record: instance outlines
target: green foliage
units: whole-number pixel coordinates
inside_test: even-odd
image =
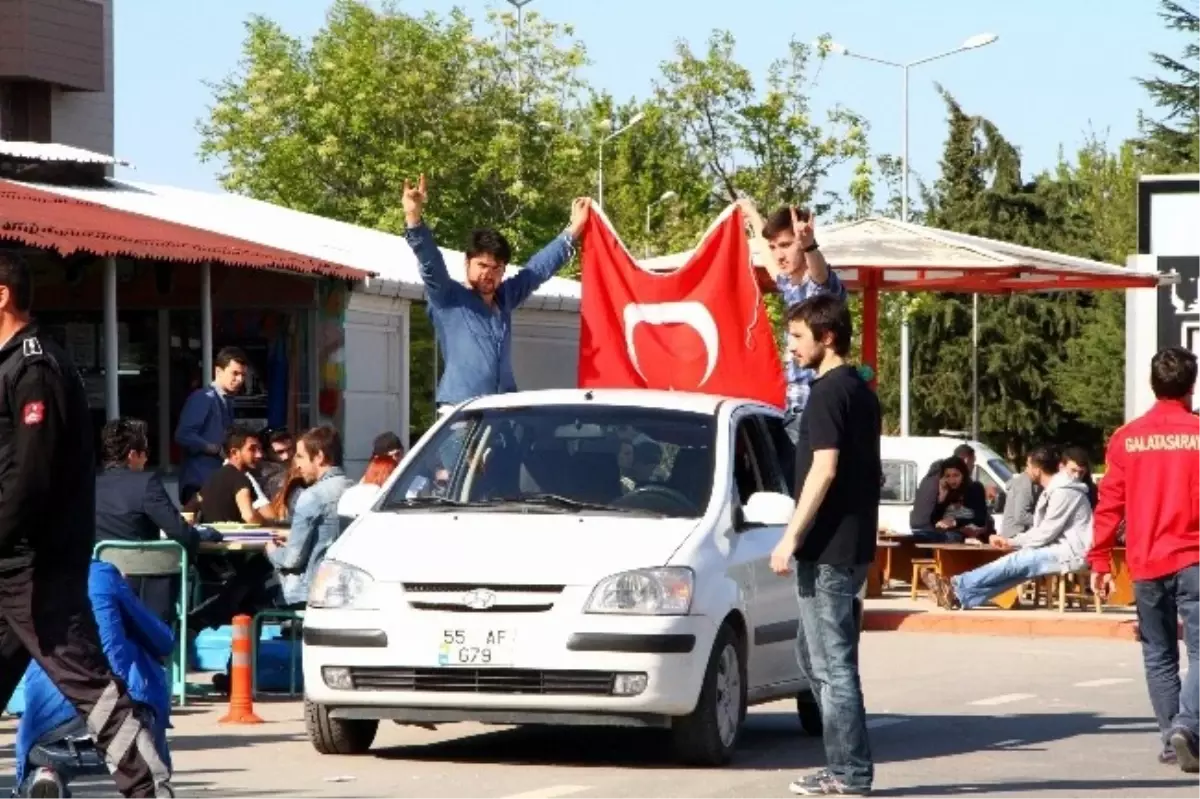
[[[1180,59],[1161,53],[1152,53],[1151,58],[1160,71],[1160,76],[1139,79],[1162,116],[1157,120],[1139,114],[1139,127],[1142,135],[1138,143],[1154,172],[1194,172],[1200,164],[1200,45],[1200,18],[1195,7],[1188,7],[1174,0],[1160,0],[1159,16],[1169,28],[1186,34],[1186,42]]]

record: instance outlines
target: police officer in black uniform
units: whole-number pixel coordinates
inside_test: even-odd
[[[143,721],[150,711],[131,699],[124,684],[113,673],[102,650],[87,591],[89,567],[94,540],[95,468],[91,423],[83,381],[60,347],[40,335],[30,316],[32,284],[29,268],[19,256],[0,251],[0,702],[6,704],[33,657],[84,718],[98,748],[106,754],[118,788],[126,796],[172,795],[168,770],[157,755],[149,728]]]

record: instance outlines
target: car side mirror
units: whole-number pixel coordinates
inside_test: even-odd
[[[795,509],[795,501],[790,495],[772,492],[756,492],[750,496],[742,509],[742,528],[769,526],[787,526]]]

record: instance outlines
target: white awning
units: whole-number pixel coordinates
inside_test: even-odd
[[[868,218],[819,228],[816,234],[823,253],[845,284],[858,289],[868,280],[881,290],[997,293],[1136,288],[1169,284],[1171,277],[1137,273],[1119,266],[881,217]],[[691,251],[641,261],[642,267],[652,271],[669,271],[685,264]]]

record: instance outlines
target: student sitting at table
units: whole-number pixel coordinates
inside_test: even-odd
[[[956,455],[936,463],[918,486],[910,518],[910,527],[914,533],[947,541],[961,541],[964,537],[980,539],[987,534],[987,518],[986,498],[980,506],[978,500],[983,497],[981,488],[977,498],[971,488],[969,465],[960,457]]]
[[[306,483],[301,473],[295,465],[293,455],[293,461],[289,466],[284,480],[273,496],[270,505],[270,513],[277,524],[283,524],[290,523],[295,511],[296,503],[306,487]]]
[[[942,608],[973,608],[984,604],[992,597],[1034,579],[1051,574],[1075,572],[1085,567],[1087,553],[1091,547],[1093,531],[1093,517],[1086,486],[1065,469],[1060,469],[1060,455],[1054,447],[1044,446],[1034,449],[1028,456],[1028,467],[1043,490],[1034,512],[1034,524],[1030,529],[1010,539],[993,534],[989,542],[995,548],[1012,552],[992,562],[947,580],[932,571],[925,571],[923,580]]]
[[[342,446],[339,435],[333,427],[321,426],[305,432],[297,442],[294,464],[308,486],[299,496],[285,544],[269,543],[265,552],[280,578],[284,607],[303,606],[306,602],[309,584],[326,552],[340,534],[342,526],[337,510],[341,497],[353,483],[344,473],[342,467]]]
[[[164,536],[181,544],[194,559],[200,540],[220,541],[220,534],[215,531],[194,528],[185,521],[169,496],[159,474],[146,470],[148,451],[145,421],[121,417],[106,423],[101,432],[101,450],[103,470],[96,478],[95,538],[97,543],[104,541],[159,541]],[[175,622],[179,577],[126,577],[130,587],[143,603],[168,625]]]
[[[230,523],[262,524],[267,521],[269,514],[264,514],[254,484],[248,474],[261,461],[263,454],[258,434],[246,428],[236,425],[227,432],[223,446],[226,461],[206,479],[199,492],[201,497],[200,518],[205,524]]]

